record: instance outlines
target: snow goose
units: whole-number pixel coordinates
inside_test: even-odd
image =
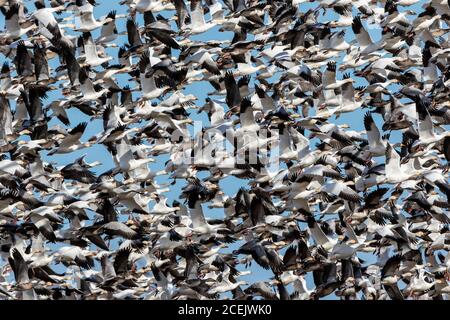
[[[83,41],[83,45],[85,53],[85,58],[84,63],[90,66],[91,67],[96,67],[104,64],[112,59],[112,57],[108,56],[101,58],[99,57],[96,45],[94,41],[90,32],[85,32],[82,36]]]
[[[381,135],[372,117],[371,113],[367,112],[364,117],[364,125],[366,130],[368,141],[368,152],[373,156],[380,156],[385,154],[386,147],[386,143],[384,139],[382,139]]]
[[[102,26],[109,21],[113,20],[111,16],[107,16],[104,21],[97,21],[94,16],[94,6],[88,1],[80,1],[76,1],[76,7],[75,5],[76,15],[76,20],[77,18],[75,30],[81,32],[90,32]]]
[[[84,132],[87,126],[87,122],[80,123],[74,128],[70,131],[66,137],[62,139],[62,141],[57,142],[57,147],[48,153],[48,155],[60,154],[69,153],[83,148],[90,147],[91,143],[87,142],[83,143],[80,142],[80,139]]]
[[[395,184],[400,183],[418,176],[421,174],[421,171],[415,169],[408,165],[401,165],[400,156],[395,149],[391,146],[388,141],[386,151],[386,163],[385,167],[386,173],[386,183],[391,183]]]
[[[202,0],[192,0],[190,6],[190,11],[191,23],[188,25],[186,27],[190,34],[198,34],[203,33],[214,27],[217,23],[212,21],[206,22],[205,23],[205,19],[202,6]]]
[[[398,287],[398,281],[400,280],[400,276],[398,275],[398,271],[402,258],[400,255],[394,255],[386,261],[386,263],[383,267],[381,271],[381,282],[384,288],[389,296],[392,300],[404,300],[404,296]]]
[[[12,3],[12,5],[9,5],[9,8],[2,6],[0,8],[1,13],[5,16],[5,31],[0,34],[0,36],[14,40],[21,38],[25,34],[30,31],[35,29],[36,25],[33,24],[23,29],[19,21],[19,17],[20,3]]]

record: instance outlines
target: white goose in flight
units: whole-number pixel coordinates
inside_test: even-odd
[[[364,124],[368,140],[368,152],[373,156],[377,157],[385,154],[386,148],[386,141],[382,138],[379,130],[376,125],[374,121],[371,113],[367,112],[364,118]]]

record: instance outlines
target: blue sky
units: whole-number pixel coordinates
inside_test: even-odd
[[[42,159],[47,162],[54,163],[58,166],[64,166],[82,155],[86,155],[86,162],[101,161],[101,165],[93,169],[95,173],[100,174],[112,168],[113,163],[111,156],[103,145],[95,145],[91,147],[67,154],[48,156],[46,151],[41,152]],[[79,122],[87,121],[88,125],[81,140],[85,142],[91,137],[102,131],[102,119],[92,119],[74,108],[67,111],[71,122],[70,128],[75,127]],[[349,124],[352,130],[364,130],[363,115],[367,110],[359,110],[355,112],[343,114],[339,119],[333,119],[329,121],[339,124]],[[200,107],[204,104],[208,92],[212,92],[213,88],[206,82],[196,82],[185,87],[184,94],[194,94],[198,99],[195,104]],[[128,7],[124,5],[117,5],[117,1],[97,0],[98,4],[94,10],[95,17],[100,18],[112,10],[116,10],[118,15],[127,14]],[[220,182],[220,187],[227,195],[232,196],[237,192],[239,188],[246,185],[248,181],[231,177],[227,177]],[[216,27],[203,34],[192,37],[192,40],[232,40],[233,32],[218,32],[219,27]],[[259,280],[266,280],[274,274],[263,269],[253,262],[251,269],[252,275],[241,277],[250,283]],[[166,194],[170,203],[179,198],[181,188],[185,185],[185,181],[178,180],[175,185],[170,186],[171,191]],[[155,162],[149,165],[151,169],[157,171],[164,169],[165,163],[168,159],[167,155],[157,156]],[[223,209],[208,209],[205,204],[203,208],[206,215],[211,218],[223,218]],[[209,122],[205,113],[197,114],[196,110],[189,111],[192,120],[200,120],[207,126]],[[337,19],[338,15],[328,9],[326,14],[320,16],[319,21],[324,22]],[[378,41],[381,37],[381,29],[371,26],[368,30],[373,40]],[[129,85],[133,87],[137,84],[127,81],[129,75],[121,75],[117,77],[119,86]],[[126,31],[126,19],[117,19],[117,28],[119,32]],[[318,3],[305,3],[300,5],[300,11],[305,12],[311,8],[315,8]],[[112,65],[117,62],[117,48],[107,48],[107,53],[113,57]],[[49,92],[48,100],[44,101],[44,105],[49,103],[54,99],[59,99],[58,91]],[[408,8],[399,7],[399,12],[407,9],[419,12],[422,2]],[[346,41],[351,42],[354,38],[351,28],[346,28]],[[391,143],[400,142],[401,135],[397,132],[391,135]],[[65,126],[57,118],[53,118],[49,124],[49,128],[55,125]],[[167,176],[160,176],[155,179],[160,184],[168,183]],[[119,46],[127,42],[126,35],[122,35],[116,42]],[[60,65],[57,58],[50,61],[50,66],[54,69]],[[373,115],[380,130],[382,124],[380,115]],[[364,79],[358,78],[354,86],[367,85]],[[364,254],[358,254],[363,260],[370,261],[374,257]],[[160,12],[160,14],[169,19],[175,12]],[[140,26],[144,24],[142,15],[138,14],[137,21]],[[311,273],[307,279],[308,287],[313,288]],[[234,244],[223,252],[231,251],[240,244]],[[92,32],[94,40],[98,37],[100,30]],[[28,8],[33,12],[33,6],[32,2],[27,1]],[[0,14],[0,27],[4,26],[4,19]],[[342,79],[342,72],[337,71],[337,78]],[[207,172],[199,174],[200,179],[208,174]],[[4,56],[0,56],[0,65],[5,60]],[[398,88],[393,85],[390,89],[395,92]],[[176,57],[180,53],[174,49],[173,53]],[[344,52],[337,61],[338,66]],[[69,15],[64,13],[60,17],[65,17]],[[352,15],[357,15],[356,9]],[[176,24],[172,21],[174,30]],[[328,296],[329,300],[335,296]],[[27,136],[20,139],[29,139]],[[139,93],[134,93],[135,98]],[[224,97],[214,97],[222,99]]]

